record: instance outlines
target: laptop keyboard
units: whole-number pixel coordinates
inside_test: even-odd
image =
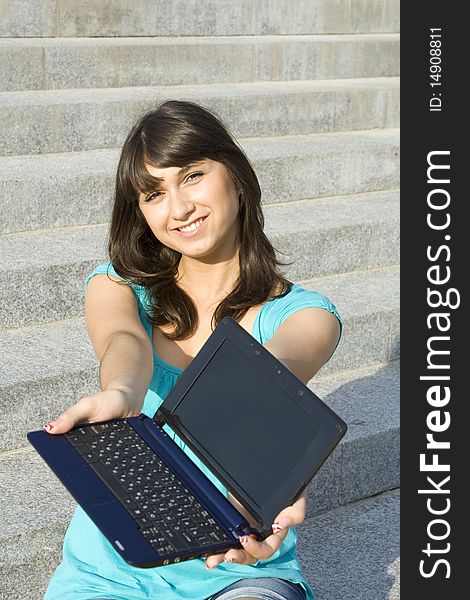
[[[126,421],[118,421],[77,428],[64,435],[118,499],[138,524],[144,537],[158,553],[165,554],[202,548],[223,542],[233,541],[218,524],[197,499]]]

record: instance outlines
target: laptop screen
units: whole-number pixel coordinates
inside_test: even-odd
[[[210,368],[204,368],[204,377],[198,377],[178,404],[173,413],[184,426],[185,431],[192,442],[210,456],[219,473],[233,481],[253,503],[262,510],[283,484],[292,475],[305,453],[319,437],[321,426],[310,413],[302,408],[300,395],[298,402],[276,382],[276,371],[271,378],[256,362],[241,350],[227,337],[210,359]],[[300,481],[294,481],[294,486],[300,487]]]

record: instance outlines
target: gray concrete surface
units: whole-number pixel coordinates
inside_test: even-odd
[[[382,0],[379,4],[374,0],[351,0],[346,4],[340,0],[296,0],[295,8],[289,0],[279,0],[269,3],[269,11],[264,0],[246,0],[234,2],[230,0],[185,0],[183,11],[179,3],[155,0],[41,0],[3,0],[0,4],[0,36],[100,36],[234,35],[333,33],[394,32],[399,30],[399,0]]]
[[[400,565],[399,490],[394,490],[309,518],[298,528],[298,557],[305,576],[314,589],[317,600],[400,600]]]
[[[58,90],[41,90],[14,92],[0,92],[0,130],[1,140],[0,155],[41,154],[121,147],[133,122],[145,112],[154,109],[159,102],[169,99],[191,100],[205,105],[220,115],[236,137],[272,136],[274,131],[279,135],[290,135],[355,130],[393,128],[399,126],[399,82],[397,77],[314,81],[260,82],[130,88]]]
[[[348,424],[348,430],[340,446],[328,460],[331,464],[325,464],[309,486],[309,496],[308,503],[309,511],[315,513],[399,486],[400,459],[399,386],[400,375],[398,362],[391,362],[360,368],[356,370],[319,374],[309,384],[310,388]]]
[[[6,66],[0,73],[0,90],[11,91],[16,90],[144,86],[153,85],[171,85],[253,81],[279,81],[398,76],[399,34],[355,34],[357,35],[250,36],[134,38],[0,38],[0,61]],[[170,68],[177,63],[178,69]]]

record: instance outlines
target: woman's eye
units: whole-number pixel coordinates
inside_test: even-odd
[[[202,173],[204,172],[192,172],[194,173],[190,173],[187,178],[187,181],[193,181],[197,179],[204,174]]]
[[[146,196],[145,201],[146,202],[150,202],[154,200],[158,199],[161,194],[161,192],[157,191],[155,191]]]

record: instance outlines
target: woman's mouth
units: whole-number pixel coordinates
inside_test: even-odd
[[[207,218],[208,217],[202,217],[197,220],[190,225],[175,229],[178,233],[185,237],[191,237],[199,233],[202,229]]]

